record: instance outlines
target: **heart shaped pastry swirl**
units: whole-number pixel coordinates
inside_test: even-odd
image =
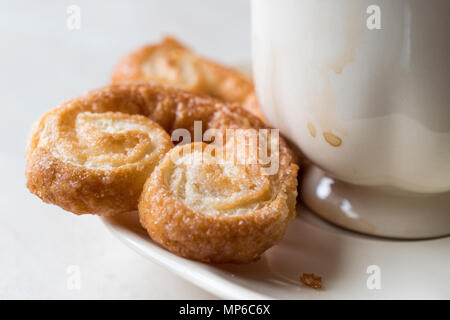
[[[249,262],[258,258],[262,252],[269,248],[282,238],[289,222],[294,216],[296,201],[297,165],[284,163],[280,169],[281,175],[267,175],[264,171],[264,167],[258,164],[243,164],[232,157],[223,158],[227,150],[218,154],[218,149],[201,143],[194,143],[189,145],[178,146],[171,150],[155,169],[145,185],[139,204],[140,223],[146,228],[152,238],[170,250],[182,256],[202,261],[218,263],[231,262]]]
[[[72,100],[45,114],[33,128],[27,151],[27,187],[46,202],[54,203],[67,210],[78,214],[91,213],[106,215],[134,210],[144,182],[158,162],[173,145],[167,132],[151,119],[137,114],[136,110],[125,103],[112,103],[111,99],[101,97],[97,91],[87,96]]]
[[[180,88],[190,92],[204,94],[211,96],[226,102],[233,102],[241,104],[244,108],[264,120],[264,118],[257,102],[252,79],[245,74],[233,69],[200,57],[175,39],[167,36],[161,42],[143,47],[133,52],[121,60],[114,71],[112,78],[112,82],[135,81],[155,81]]]
[[[256,164],[248,165],[236,163],[233,159],[229,160],[204,152],[205,145],[197,146],[197,152],[194,144],[185,146],[180,150],[175,149],[161,166],[161,170],[171,194],[182,201],[188,208],[208,214],[238,215],[247,213],[259,208],[263,202],[271,198],[272,189],[270,177],[262,172],[262,167]]]
[[[94,169],[110,170],[128,165],[141,166],[147,167],[148,164],[156,164],[159,160],[160,156],[170,149],[172,145],[167,133],[158,125],[146,117],[135,115],[130,115],[117,112],[94,113],[87,111],[80,112],[73,109],[58,109],[55,113],[53,120],[60,122],[55,127],[49,126],[49,131],[45,131],[40,137],[38,147],[44,147],[49,149],[55,158],[62,159],[66,162]]]

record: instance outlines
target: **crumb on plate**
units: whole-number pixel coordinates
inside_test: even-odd
[[[317,290],[322,289],[322,277],[317,276],[313,273],[303,273],[301,277],[300,276],[300,281],[305,285],[312,288]]]

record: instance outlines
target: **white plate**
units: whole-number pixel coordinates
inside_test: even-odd
[[[229,299],[393,299],[397,298],[412,299],[450,299],[450,237],[423,241],[400,241],[366,237],[337,228],[326,223],[302,208],[298,208],[298,216],[291,224],[283,241],[266,252],[258,262],[245,265],[210,265],[189,260],[176,256],[153,242],[139,224],[136,213],[125,214],[110,218],[102,218],[105,225],[124,243],[144,256],[164,266],[194,284],[219,297]],[[301,284],[299,278],[302,273],[313,273],[322,276],[324,290],[314,290]],[[381,289],[373,288],[376,275],[367,273],[368,267],[374,265],[379,272]],[[369,276],[371,285],[369,290],[367,283]]]

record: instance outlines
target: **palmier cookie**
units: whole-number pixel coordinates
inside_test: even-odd
[[[156,123],[147,117],[137,114],[141,110],[135,105],[137,97],[133,99],[126,91],[105,88],[67,102],[47,113],[33,126],[27,150],[26,172],[28,189],[46,202],[52,203],[76,214],[93,214],[106,215],[135,210],[143,185],[155,166],[173,145],[167,132]]]
[[[112,82],[135,81],[154,81],[177,87],[190,92],[209,95],[223,101],[239,103],[247,110],[264,120],[263,115],[259,107],[254,90],[253,82],[249,76],[238,71],[198,56],[175,39],[167,36],[159,43],[142,47],[121,60],[114,71],[112,78]]]
[[[155,169],[145,185],[139,203],[139,215],[141,224],[145,227],[152,239],[178,255],[188,258],[211,263],[244,263],[256,260],[266,250],[281,240],[290,221],[295,215],[295,210],[297,191],[297,166],[290,161],[285,150],[280,150],[280,166],[277,174],[267,175],[260,164],[242,164],[232,157],[223,158],[224,152],[219,156],[216,148],[208,148],[208,145],[199,142],[176,147],[171,150]]]
[[[139,114],[148,117],[161,125],[165,130],[172,132],[176,129],[186,129],[194,134],[194,121],[200,120],[204,131],[213,128],[221,130],[229,128],[267,128],[263,122],[237,105],[222,103],[210,97],[199,96],[176,89],[152,83],[126,83],[112,85],[93,91],[86,95],[70,101],[46,114],[33,128],[27,152],[27,184],[30,190],[46,201],[53,203],[73,212],[84,213],[111,214],[130,210],[137,207],[137,198],[142,190],[142,181],[138,181],[132,173],[122,174],[129,165],[125,164],[118,166],[120,172],[116,173],[107,170],[94,172],[73,160],[77,160],[79,154],[89,154],[94,150],[98,154],[103,154],[95,148],[103,148],[103,140],[109,141],[109,137],[97,140],[101,132],[91,137],[82,137],[91,129],[80,126],[87,118],[100,117],[105,113],[121,112],[120,116],[126,116]],[[279,143],[279,169],[272,178],[280,182],[278,191],[272,194],[285,200],[289,209],[288,215],[283,214],[278,224],[270,224],[277,216],[263,215],[254,215],[250,212],[244,215],[253,216],[259,222],[254,226],[267,227],[267,232],[274,235],[261,244],[253,244],[256,248],[252,253],[233,258],[225,255],[222,259],[217,257],[184,253],[184,255],[200,260],[244,262],[257,257],[259,253],[279,239],[288,221],[293,215],[295,202],[297,167],[294,156],[281,137]],[[84,153],[80,153],[77,148],[82,141],[86,149]],[[159,139],[167,150],[172,146],[163,139]],[[103,127],[104,123],[100,121],[93,127]],[[139,207],[145,213],[144,199]],[[240,239],[243,243],[252,244],[250,240]],[[60,142],[70,139],[68,146]],[[258,233],[251,239],[258,240]],[[117,147],[123,147],[124,143],[120,142]],[[192,230],[193,238],[197,231]],[[86,157],[77,161],[86,161]],[[266,218],[270,223],[264,224]],[[133,118],[142,119],[138,115]],[[74,150],[75,156],[71,155]]]

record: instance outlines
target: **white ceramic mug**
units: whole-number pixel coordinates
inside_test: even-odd
[[[299,147],[318,168],[310,169],[305,178],[303,194],[308,205],[322,216],[345,227],[377,235],[406,238],[422,238],[450,234],[450,0],[252,0],[252,15],[253,70],[259,100],[267,119]]]

